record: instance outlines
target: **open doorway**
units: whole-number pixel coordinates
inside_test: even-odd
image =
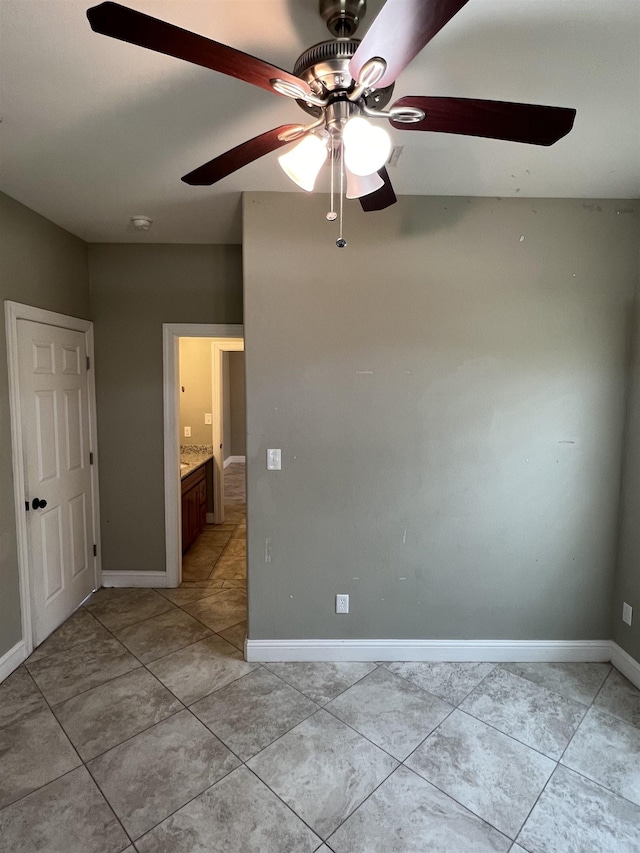
[[[243,327],[238,325],[231,326],[188,324],[164,324],[163,329],[164,393],[166,569],[167,587],[179,587],[182,578],[183,530],[183,481],[200,469],[198,489],[194,490],[192,512],[199,517],[193,522],[203,526],[212,525],[211,534],[223,534],[222,526],[237,519],[238,506],[231,506],[225,511],[225,481],[224,431],[225,405],[222,397],[225,371],[225,353],[237,352],[243,349]],[[207,355],[201,372],[211,376],[209,403],[200,401],[193,423],[181,423],[180,401],[185,385],[180,376],[180,339],[206,339]],[[228,469],[241,463],[229,459]],[[229,476],[238,476],[238,469],[231,469]],[[188,581],[204,584],[209,578]],[[185,427],[190,427],[191,436],[185,435]],[[187,450],[186,441],[190,441],[193,449]],[[246,521],[239,525],[246,530]],[[237,502],[237,483],[234,498]]]
[[[179,337],[179,396],[182,544],[182,582],[214,580],[227,581],[245,579],[246,566],[233,565],[246,555],[246,509],[245,462],[246,427],[244,378],[244,343],[241,338]]]

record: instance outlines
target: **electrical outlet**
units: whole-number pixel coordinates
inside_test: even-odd
[[[267,449],[267,470],[281,470],[282,466],[281,461],[281,449]]]
[[[191,427],[189,426],[185,426],[184,429],[184,437],[191,437]]]
[[[336,594],[336,613],[341,614],[345,614],[349,613],[349,594]]]
[[[625,602],[623,602],[622,615],[622,619],[627,625],[631,626],[632,622],[632,607]]]
[[[212,414],[210,413],[205,413],[204,418],[205,425],[212,425]]]

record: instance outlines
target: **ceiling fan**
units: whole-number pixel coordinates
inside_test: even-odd
[[[318,173],[327,161],[331,163],[332,207],[335,163],[339,165],[340,203],[345,179],[347,198],[358,198],[364,211],[382,210],[397,201],[385,166],[392,146],[388,135],[380,126],[370,124],[369,119],[387,119],[395,129],[459,134],[550,146],[572,129],[576,111],[568,108],[452,97],[404,96],[387,109],[397,77],[409,63],[469,0],[387,0],[361,41],[353,37],[366,7],[366,0],[319,0],[320,12],[333,38],[310,47],[297,59],[292,74],[241,51],[113,2],[104,2],[86,11],[91,27],[96,32],[203,66],[293,99],[314,119],[308,124],[286,124],[267,131],[243,143],[188,173],[181,179],[189,185],[212,185],[247,164],[294,141],[297,145],[279,158],[284,171],[303,188],[312,191]],[[336,245],[346,245],[341,235]],[[326,218],[335,219],[337,214],[330,212]]]

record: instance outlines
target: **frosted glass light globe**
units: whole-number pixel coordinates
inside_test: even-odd
[[[387,132],[382,128],[373,126],[359,115],[348,120],[345,125],[342,134],[344,146],[345,165],[354,175],[363,176],[370,175],[382,168],[386,162],[391,151],[391,140]]]
[[[327,150],[326,143],[316,135],[309,134],[293,148],[278,158],[280,165],[287,175],[299,186],[310,193],[313,189],[319,172],[327,158]]]
[[[357,176],[346,167],[347,188],[346,195],[347,199],[361,198],[378,190],[384,185],[384,181],[376,172],[366,176]]]

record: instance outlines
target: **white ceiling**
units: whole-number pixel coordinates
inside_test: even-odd
[[[240,193],[245,190],[295,191],[277,164],[275,153],[267,156],[210,187],[188,187],[180,176],[234,146],[276,125],[307,120],[295,102],[208,70],[91,32],[85,13],[91,0],[0,0],[0,189],[86,241],[223,243],[241,241]],[[509,100],[577,108],[574,131],[550,148],[440,134],[392,131],[394,143],[405,147],[398,165],[389,171],[397,194],[433,195],[640,198],[640,0],[471,0],[398,78],[394,96],[428,94]],[[120,0],[126,5],[225,43],[289,70],[306,47],[330,37],[318,13],[318,0]],[[128,220],[137,213],[154,219],[153,230],[141,234]],[[383,2],[370,0],[361,36]]]

